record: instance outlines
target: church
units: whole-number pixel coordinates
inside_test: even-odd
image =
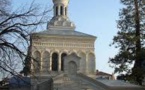
[[[69,0],[52,0],[53,2],[53,15],[52,20],[48,21],[46,30],[39,32],[33,33],[31,36],[31,55],[33,58],[31,61],[31,86],[32,84],[31,90],[144,90],[144,88],[143,88],[123,82],[117,81],[106,80],[102,80],[96,79],[96,68],[95,49],[94,45],[96,38],[95,36],[91,35],[81,32],[77,31],[76,28],[75,24],[69,19],[68,14],[68,8]]]
[[[94,75],[96,74],[95,55],[94,45],[96,38],[95,36],[87,34],[82,32],[76,31],[76,27],[74,23],[69,19],[68,14],[68,8],[69,0],[53,0],[53,15],[52,20],[48,21],[46,30],[39,32],[33,33],[31,36],[31,55],[33,56],[34,60],[32,60],[31,68],[32,74],[32,75],[43,78],[51,77],[55,78],[57,77],[64,78],[64,76],[75,76],[75,78],[78,73],[84,74],[82,75]],[[62,81],[62,80],[57,79],[59,80],[54,80],[54,88],[55,86],[55,82]],[[32,81],[35,82],[37,81]]]
[[[84,74],[95,74],[95,61],[94,44],[96,37],[91,35],[80,32],[75,30],[76,29],[75,24],[71,21],[69,20],[68,13],[68,6],[69,0],[53,0],[54,5],[53,8],[54,15],[47,25],[47,29],[44,31],[39,32],[37,33],[33,33],[31,36],[32,41],[31,42],[32,46],[31,49],[32,55],[36,60],[37,62],[34,61],[34,62],[31,68],[32,68],[32,72],[36,74],[40,74],[46,76],[50,73],[56,74],[66,72],[73,74],[80,72]],[[77,60],[71,60],[68,62],[67,58],[65,61],[65,57],[72,54],[74,55],[74,57],[80,58]]]

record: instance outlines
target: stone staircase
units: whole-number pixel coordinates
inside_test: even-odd
[[[58,75],[53,77],[53,78],[46,76],[34,78],[31,77],[31,81],[32,85],[31,90],[145,90],[145,88],[135,85],[129,84],[124,82],[120,82],[115,80],[114,81],[108,80],[96,80],[94,76],[92,75],[86,75],[79,73],[75,75],[70,75],[62,73]]]
[[[63,74],[58,77],[54,79],[54,90],[104,90],[104,89],[98,86],[93,84],[86,79],[82,78],[81,78],[77,75],[71,75]]]

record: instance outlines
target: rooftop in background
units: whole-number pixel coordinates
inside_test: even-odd
[[[99,80],[97,79],[104,80],[115,80],[115,78],[114,74],[110,74],[97,70],[96,71],[96,79]]]
[[[112,74],[107,73],[97,70],[96,71],[96,75],[101,75],[112,76]]]
[[[108,90],[145,90],[145,88],[137,85],[131,84],[130,83],[118,80],[97,80],[100,82],[104,84],[104,86],[105,84],[107,88],[111,88]]]

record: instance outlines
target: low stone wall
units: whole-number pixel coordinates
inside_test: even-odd
[[[48,80],[43,82],[37,85],[37,90],[53,90],[53,80],[51,79]]]
[[[31,86],[32,84],[31,89],[32,90],[53,90],[53,79],[49,77],[45,76],[37,76],[35,77],[31,77]]]
[[[94,80],[94,79],[87,76],[81,73],[77,74],[77,76],[84,79],[85,80],[86,80],[91,83],[101,87],[102,89],[106,90],[107,89],[108,90],[108,86],[105,85],[101,83],[96,80]]]
[[[9,90],[9,88],[7,87],[0,87],[0,90]]]
[[[19,87],[21,88],[11,88],[8,90],[31,90],[31,88]]]

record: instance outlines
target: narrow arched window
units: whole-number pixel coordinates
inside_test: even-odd
[[[52,56],[52,71],[58,71],[58,54],[57,53],[53,53]]]
[[[58,16],[58,6],[56,6],[56,16]]]
[[[60,9],[62,10],[60,10],[60,14],[63,15],[63,7],[62,5]]]

